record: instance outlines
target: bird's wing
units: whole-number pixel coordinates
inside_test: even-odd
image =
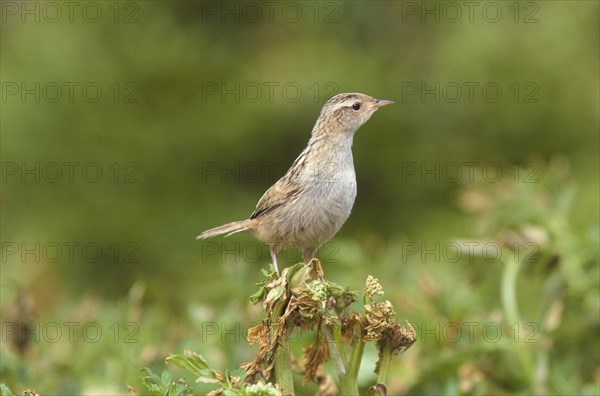
[[[288,203],[296,198],[301,191],[300,184],[296,181],[291,180],[285,177],[278,181],[265,192],[257,204],[255,211],[251,215],[250,220],[264,215],[283,205]]]

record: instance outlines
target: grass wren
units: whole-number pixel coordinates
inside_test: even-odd
[[[249,219],[233,222],[202,232],[196,239],[203,239],[222,234],[230,235],[242,231],[248,232],[269,245],[270,252],[275,270],[279,273],[277,262],[277,252],[284,247],[296,247],[301,249],[304,260],[310,262],[319,246],[334,236],[349,217],[357,192],[356,179],[351,148],[354,134],[372,115],[380,107],[395,103],[388,100],[376,99],[362,93],[341,93],[328,100],[324,105],[313,129],[307,146],[294,162],[286,174],[264,193]]]

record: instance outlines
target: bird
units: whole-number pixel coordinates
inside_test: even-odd
[[[377,99],[361,93],[341,93],[332,97],[324,104],[313,128],[307,146],[292,164],[288,171],[265,192],[258,202],[254,211],[248,219],[228,223],[205,231],[196,237],[200,240],[223,234],[231,235],[240,232],[247,232],[268,245],[274,269],[278,275],[277,253],[283,248],[294,247],[301,249],[303,258],[306,263],[313,259],[319,246],[333,237],[340,229],[350,215],[357,192],[357,186],[352,151],[353,138],[355,133],[379,108],[394,103],[390,100]]]

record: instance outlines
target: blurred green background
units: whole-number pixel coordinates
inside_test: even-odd
[[[335,93],[356,91],[397,102],[376,113],[353,139],[358,195],[350,220],[320,253],[329,280],[360,290],[368,273],[379,278],[400,319],[416,324],[418,343],[394,361],[389,394],[599,394],[600,374],[598,262],[599,228],[599,4],[593,1],[509,2],[308,2],[35,2],[5,2],[1,9],[2,253],[1,271],[2,353],[0,377],[16,393],[30,387],[43,394],[125,394],[127,384],[140,388],[139,370],[146,365],[162,371],[164,356],[189,348],[201,354],[219,371],[252,359],[255,349],[245,344],[245,330],[260,319],[260,309],[247,301],[269,260],[267,248],[245,234],[199,242],[194,237],[205,229],[249,216],[262,193],[287,169],[305,145],[322,104]],[[363,390],[374,382],[375,347],[368,346],[360,377]],[[468,254],[448,254],[458,240],[476,247]],[[301,258],[292,249],[280,259],[289,264]],[[21,324],[31,329],[27,340],[17,336]],[[517,262],[518,276],[510,278],[511,262]]]

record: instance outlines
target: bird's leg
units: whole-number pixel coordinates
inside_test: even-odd
[[[277,259],[277,250],[275,247],[271,246],[270,249],[270,253],[275,270],[278,276],[280,275],[278,268]]]
[[[303,252],[303,258],[305,263],[308,263],[315,257],[314,252],[315,254],[315,249],[304,249]]]

